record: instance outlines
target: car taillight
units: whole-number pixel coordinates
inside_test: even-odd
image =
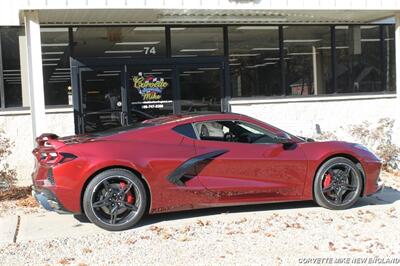
[[[48,164],[52,164],[54,165],[60,163],[64,163],[72,160],[78,157],[70,153],[68,153],[60,152],[60,153],[52,151],[53,152],[41,152],[40,154],[39,161],[42,163]]]

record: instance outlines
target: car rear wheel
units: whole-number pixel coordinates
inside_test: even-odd
[[[124,169],[111,169],[100,173],[93,178],[88,185],[84,193],[83,202],[83,208],[86,215],[91,222],[104,229],[112,231],[118,231],[132,228],[143,216],[146,208],[147,199],[145,189],[142,182],[136,175],[129,171]]]
[[[314,183],[314,197],[317,204],[323,207],[336,210],[347,209],[357,202],[360,196],[362,188],[362,177],[360,171],[352,161],[343,157],[335,157],[325,162],[319,169],[316,175]]]

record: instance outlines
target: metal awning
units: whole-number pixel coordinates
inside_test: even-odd
[[[83,9],[79,10],[71,9],[47,10],[39,10],[39,17],[41,25],[72,25],[115,24],[153,24],[157,25],[166,24],[255,24],[259,23],[278,24],[354,24],[369,23],[394,16],[396,12],[389,10],[334,10],[330,11],[326,10],[252,10],[208,10],[178,9],[174,10],[156,9]]]
[[[0,25],[18,25],[22,23],[25,11],[39,11],[41,24],[56,24],[60,25],[73,24],[119,24],[123,23],[136,24],[197,24],[201,23],[208,24],[283,23],[340,23],[367,23],[385,18],[391,17],[400,12],[400,0],[394,0],[101,0],[0,0]]]

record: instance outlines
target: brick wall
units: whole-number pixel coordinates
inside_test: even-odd
[[[11,154],[7,160],[11,167],[17,169],[18,185],[29,185],[31,182],[31,175],[34,165],[34,159],[31,152],[33,148],[33,142],[31,126],[31,119],[29,111],[12,111],[8,112],[0,112],[0,126],[6,133],[10,140],[14,142],[14,147]],[[51,110],[46,110],[46,115],[48,132],[55,133],[62,136],[74,134],[74,123],[72,110],[68,109],[63,111]]]

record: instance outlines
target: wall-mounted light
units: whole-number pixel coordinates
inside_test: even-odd
[[[215,48],[194,48],[192,49],[181,49],[180,52],[210,52],[218,50]]]
[[[235,57],[246,57],[257,56],[261,55],[258,53],[245,53],[241,54],[231,54],[228,56]]]
[[[160,41],[147,41],[145,42],[118,42],[114,44],[116,45],[155,45],[160,43]]]
[[[165,29],[165,27],[134,27],[134,31],[164,31]]]
[[[280,49],[278,47],[274,48],[276,47],[255,47],[257,48],[253,48],[250,50],[257,51],[275,51]]]
[[[280,28],[277,26],[241,26],[236,28],[238,30],[277,30]]]
[[[107,50],[103,52],[107,54],[122,53],[141,53],[144,51],[142,50]]]
[[[57,61],[61,60],[61,58],[42,58],[43,61]]]
[[[41,46],[44,47],[64,47],[70,45],[67,43],[42,43]]]
[[[320,39],[303,39],[295,40],[287,39],[283,41],[285,42],[283,43],[303,43],[318,42],[322,40]]]
[[[53,52],[44,52],[41,54],[46,55],[57,55],[64,54],[64,52],[62,51],[57,51]]]

